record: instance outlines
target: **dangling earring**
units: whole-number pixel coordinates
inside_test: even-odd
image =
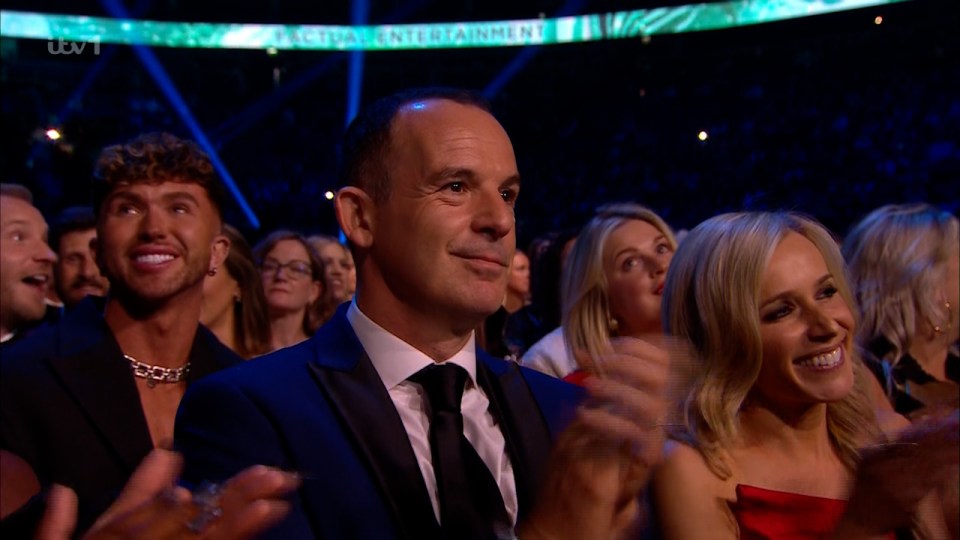
[[[215,276],[217,272],[217,268],[215,266],[208,271],[207,275],[213,277],[211,276]]]
[[[608,320],[608,325],[610,329],[611,334],[615,334],[618,332],[619,328],[619,324],[618,320],[614,317],[610,317]]]

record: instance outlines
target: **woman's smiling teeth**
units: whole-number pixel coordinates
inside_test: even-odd
[[[817,355],[812,357],[797,361],[796,364],[800,366],[823,370],[830,369],[841,364],[843,359],[842,351],[842,347],[838,347],[830,352]]]

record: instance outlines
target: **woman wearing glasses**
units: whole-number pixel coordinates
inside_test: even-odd
[[[271,329],[273,350],[288,347],[305,340],[313,334],[316,328],[309,315],[311,308],[323,294],[323,263],[314,249],[302,236],[292,231],[280,230],[272,233],[258,244],[254,250],[255,259],[259,262],[261,275],[266,296]]]

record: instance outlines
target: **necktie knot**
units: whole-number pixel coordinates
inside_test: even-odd
[[[450,363],[444,363],[428,366],[409,378],[423,387],[431,408],[435,412],[461,412],[461,402],[468,374],[466,370],[460,366]]]

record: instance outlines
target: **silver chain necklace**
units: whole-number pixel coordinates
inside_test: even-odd
[[[130,364],[134,376],[140,378],[146,379],[148,387],[153,388],[159,383],[177,383],[183,381],[188,373],[190,368],[190,361],[180,368],[170,368],[143,363],[131,356],[123,353],[123,356]]]

